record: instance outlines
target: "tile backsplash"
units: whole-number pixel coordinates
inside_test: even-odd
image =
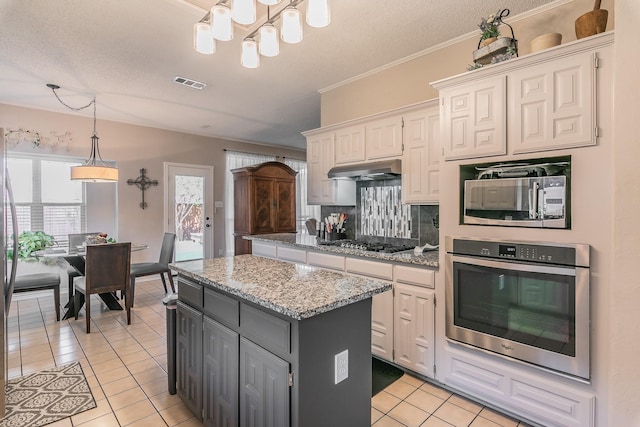
[[[439,206],[424,205],[420,206],[402,205],[401,200],[401,179],[392,179],[390,180],[358,181],[356,185],[357,206],[321,206],[322,217],[328,216],[332,212],[346,212],[348,216],[345,226],[348,239],[357,239],[369,241],[382,241],[399,244],[414,245],[423,245],[427,243],[434,245],[439,244]]]

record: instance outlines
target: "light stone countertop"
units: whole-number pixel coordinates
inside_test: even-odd
[[[297,320],[309,318],[319,314],[369,298],[376,294],[392,289],[391,283],[330,271],[315,267],[270,259],[251,255],[240,256],[192,261],[177,262],[170,264],[170,268],[202,284],[228,293]]]
[[[329,252],[350,256],[354,256],[393,262],[411,264],[437,269],[439,268],[439,250],[425,251],[420,255],[415,255],[412,251],[393,253],[385,253],[368,251],[356,249],[350,249],[329,245],[319,245],[316,237],[305,234],[295,233],[281,233],[279,234],[249,235],[243,236],[244,239],[274,244],[283,244],[294,247],[310,250]]]

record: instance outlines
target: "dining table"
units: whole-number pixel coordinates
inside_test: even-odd
[[[81,275],[85,276],[85,267],[86,245],[75,248],[55,247],[36,253],[37,256],[46,257],[55,257],[64,259],[69,265]],[[123,309],[115,292],[98,294],[105,304],[111,310],[123,310]],[[74,289],[74,284],[69,282],[69,300],[65,306],[66,310],[62,318],[64,320],[75,316]],[[140,243],[131,243],[131,251],[134,252],[144,250],[150,247],[146,244]]]

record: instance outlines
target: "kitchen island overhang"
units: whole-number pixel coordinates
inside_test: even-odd
[[[178,272],[178,393],[196,415],[211,419],[231,417],[235,421],[251,412],[252,416],[276,418],[281,426],[370,425],[371,373],[371,296],[391,289],[391,283],[249,255],[174,263],[170,267]],[[237,348],[238,362],[221,370],[217,355],[221,350],[220,339],[211,339],[207,333],[207,325],[213,325],[230,333],[231,347]],[[347,378],[336,384],[336,355],[348,349]],[[277,378],[276,371],[256,360],[263,355],[288,371],[285,379]],[[193,317],[199,315],[205,326],[203,341],[198,345],[198,332],[193,334]],[[229,381],[237,384],[237,400],[219,393],[223,385],[227,388]],[[257,377],[274,382],[261,391],[255,383]],[[208,360],[221,371],[211,376]],[[187,370],[187,359],[195,361],[195,369]]]

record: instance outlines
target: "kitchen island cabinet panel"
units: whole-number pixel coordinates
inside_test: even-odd
[[[240,427],[286,427],[290,426],[288,382],[289,363],[277,357],[243,337],[240,341]]]
[[[177,394],[191,411],[200,418],[202,413],[202,363],[203,317],[202,313],[178,300],[176,318],[176,366]]]
[[[205,316],[203,320],[203,425],[208,426],[238,426],[238,386],[239,334],[217,322]]]

